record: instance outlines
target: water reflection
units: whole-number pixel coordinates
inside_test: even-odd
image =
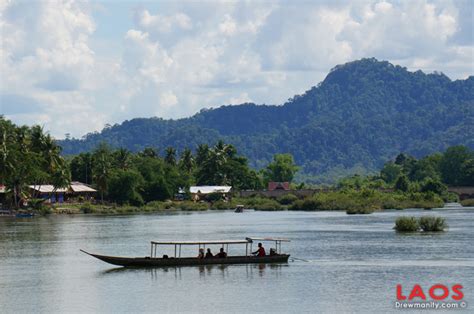
[[[283,268],[290,266],[287,264],[253,264],[231,265],[218,264],[214,265],[184,266],[179,267],[174,266],[151,268],[135,268],[117,267],[104,270],[97,273],[97,277],[126,275],[135,274],[133,275],[148,274],[152,280],[158,280],[163,276],[168,276],[171,274],[176,280],[183,280],[183,271],[187,275],[191,275],[197,273],[201,279],[208,277],[218,277],[225,279],[230,276],[238,273],[239,277],[245,274],[248,279],[252,279],[257,275],[262,278],[267,275],[270,275],[276,278],[280,276]]]

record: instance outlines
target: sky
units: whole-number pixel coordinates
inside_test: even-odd
[[[449,1],[408,0],[404,1],[206,1],[22,1],[0,0],[0,114],[18,124],[38,124],[56,138],[64,138],[66,133],[78,139],[89,132],[99,131],[107,124],[113,124],[138,117],[181,118],[191,116],[202,109],[246,102],[278,105],[318,84],[334,66],[366,57],[389,61],[414,71],[420,69],[425,72],[441,71],[453,79],[464,79],[474,74],[474,2],[469,0]]]

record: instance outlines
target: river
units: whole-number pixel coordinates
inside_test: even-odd
[[[419,210],[387,211],[366,215],[347,215],[342,212],[245,212],[241,214],[225,211],[119,216],[69,215],[19,219],[0,217],[0,313],[36,312],[47,313],[66,312],[219,312],[331,312],[401,312],[395,307],[397,283],[408,289],[419,283],[425,289],[437,283],[449,285],[462,284],[469,311],[474,309],[474,209],[451,208],[428,211]],[[282,249],[298,259],[283,265],[240,265],[151,269],[121,269],[104,263],[80,252],[79,248],[108,255],[139,256],[149,255],[149,240],[241,239],[247,236],[289,237],[292,242],[283,245]],[[396,217],[402,215],[420,216],[429,214],[445,217],[449,226],[447,233],[398,235],[392,228]],[[242,253],[242,247],[230,247],[230,253]],[[182,252],[195,256],[198,250]]]

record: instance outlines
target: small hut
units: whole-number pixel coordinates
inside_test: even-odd
[[[68,188],[57,188],[55,189],[53,185],[46,184],[44,185],[31,185],[29,186],[32,196],[44,199],[50,203],[62,203],[66,201],[74,202],[75,201],[89,200],[94,196],[97,191],[89,186],[81,182],[73,181]]]

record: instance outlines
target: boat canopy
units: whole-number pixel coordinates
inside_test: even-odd
[[[204,248],[208,245],[222,245],[223,249],[226,246],[228,252],[228,246],[231,244],[245,244],[245,255],[247,256],[249,252],[249,244],[250,246],[250,253],[252,250],[252,245],[254,241],[270,241],[275,242],[275,251],[281,253],[281,242],[290,242],[290,240],[281,238],[250,238],[248,237],[243,240],[214,240],[192,241],[187,240],[185,241],[151,241],[151,252],[150,257],[157,257],[157,246],[164,245],[169,245],[174,246],[174,257],[181,257],[181,247],[184,245],[198,245],[200,250],[201,246]]]
[[[206,240],[204,241],[151,241],[152,244],[159,245],[199,245],[218,244],[245,244],[250,242],[247,240]]]
[[[246,240],[250,241],[248,242],[257,241],[266,241],[283,242],[290,242],[290,240],[289,239],[281,238],[253,238],[247,237]]]

